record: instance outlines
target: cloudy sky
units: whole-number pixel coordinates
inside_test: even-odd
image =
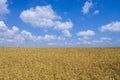
[[[120,47],[120,0],[0,0],[0,47]]]

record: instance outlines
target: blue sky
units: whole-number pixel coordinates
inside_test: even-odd
[[[120,47],[120,36],[119,38],[120,32],[120,1],[118,0],[0,0],[0,47]]]

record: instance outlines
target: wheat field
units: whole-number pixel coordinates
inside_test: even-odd
[[[0,48],[0,80],[120,80],[120,48]]]

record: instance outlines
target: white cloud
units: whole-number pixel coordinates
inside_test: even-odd
[[[106,44],[111,44],[112,38],[108,37],[102,37],[99,39],[90,39],[89,37],[87,38],[82,37],[81,39],[79,36],[77,43],[78,44],[82,44],[80,45],[84,44],[83,45],[87,44],[91,44],[95,46],[98,46],[96,44],[104,45],[103,44],[105,45]]]
[[[19,28],[18,28],[15,26],[13,26],[12,29],[14,33],[15,33],[19,32]]]
[[[7,30],[7,28],[6,24],[2,21],[0,21],[0,32],[3,32]]]
[[[58,40],[60,40],[64,41],[66,38],[62,36],[57,37]]]
[[[67,30],[67,31],[67,35],[68,33],[69,32],[69,37],[70,36],[70,32],[68,31],[70,28],[71,29],[73,27],[73,23],[71,21],[67,21],[63,22],[61,20],[63,19],[61,17],[57,15],[55,11],[54,11],[50,5],[46,5],[48,6],[38,6],[34,8],[31,8],[27,10],[25,10],[20,14],[20,18],[21,18],[23,22],[30,24],[31,26],[45,28],[43,29],[50,28],[51,28],[55,30],[61,30],[62,34],[64,32],[65,34],[64,30]]]
[[[22,37],[27,41],[39,42],[42,41],[49,41],[57,39],[56,38],[56,36],[47,34],[44,36],[36,36],[32,35],[32,33],[25,30],[23,30],[20,35],[22,36],[20,37]]]
[[[62,33],[63,33],[65,37],[72,37],[71,33],[67,30],[63,30]]]
[[[0,19],[5,15],[9,13],[9,10],[7,9],[8,5],[7,4],[7,0],[0,0]]]
[[[23,21],[24,22],[36,27],[50,27],[54,26],[54,20],[59,19],[60,19],[60,16],[57,16],[55,12],[55,10],[54,12],[52,8],[49,4],[48,6],[38,6],[34,8],[31,8],[27,10],[24,10],[20,15],[20,17]]]
[[[10,34],[8,35],[13,35],[19,32],[19,29],[15,26],[13,26],[11,30],[9,29],[6,31]]]
[[[78,38],[78,40],[71,40],[67,41],[66,38],[66,37],[70,37],[69,31],[65,30],[63,30],[64,32],[62,33],[65,33],[64,36],[60,36],[52,35],[47,34],[43,36],[40,35],[40,36],[33,35],[31,32],[24,30],[20,31],[18,27],[14,26],[10,29],[9,28],[3,21],[0,21],[0,47],[4,46],[6,47],[10,46],[15,47],[21,46],[19,47],[25,47],[23,46],[29,47],[36,46],[34,47],[46,46],[50,46],[55,47],[55,46],[59,47],[58,46],[62,47],[63,45],[64,47],[67,46],[71,47],[69,46],[86,45],[92,45],[90,44],[96,45],[97,42],[98,44],[103,45],[100,43],[107,44],[111,44],[112,39],[108,37],[102,37],[98,40],[92,40],[90,37],[95,35],[95,32],[91,30],[83,31],[80,32],[76,35],[80,36]],[[61,43],[63,44],[58,44]]]
[[[24,30],[21,32],[22,38],[23,36],[25,40],[30,41],[49,41],[57,39],[56,38],[56,36],[52,35],[45,34],[47,35],[43,36],[36,36],[32,35],[32,33]]]
[[[47,34],[43,36],[36,36],[31,33],[31,32],[24,30],[20,31],[18,27],[14,26],[10,29],[8,28],[6,24],[2,21],[0,21],[0,47],[2,44],[6,44],[13,43],[15,45],[24,43],[28,43],[31,42],[32,44],[44,41],[51,41],[56,39],[57,41],[58,38],[56,36]]]
[[[120,31],[120,22],[119,21],[115,21],[117,22],[114,22],[101,26],[100,30],[101,32],[108,31],[115,32]]]
[[[72,28],[73,27],[73,23],[71,21],[67,22],[69,21],[65,22],[56,21],[55,24],[55,25],[54,29],[61,30],[67,30]]]
[[[109,40],[113,40],[111,38],[107,37],[102,37],[101,40],[104,41]]]
[[[84,37],[82,38],[78,38],[79,42],[78,44],[90,44],[91,43],[89,39],[91,38],[87,37]]]
[[[92,1],[87,1],[83,4],[85,5],[82,7],[82,12],[85,14],[87,14],[92,7],[93,5]]]
[[[94,36],[95,34],[95,32],[91,30],[86,30],[88,31],[81,31],[77,33],[77,36],[86,37]]]
[[[99,12],[99,10],[95,10],[93,13],[93,15],[100,13]]]
[[[56,38],[56,36],[52,35],[45,35],[43,38],[43,40],[48,41],[57,39]]]
[[[0,21],[0,38],[1,36],[0,41],[1,43],[3,40],[4,43],[11,42],[17,42],[15,41],[21,42],[23,39],[20,37],[19,30],[16,26],[13,26],[12,29],[9,29],[6,24],[2,21]]]
[[[112,38],[106,37],[102,37],[98,40],[93,40],[94,43],[104,43],[109,42],[113,39]]]
[[[77,35],[79,38],[78,39],[80,44],[90,44],[91,43],[90,38],[91,37],[95,35],[95,32],[91,30],[86,30],[88,31],[81,31],[77,33]]]
[[[20,35],[22,35],[20,36],[24,38],[24,40],[29,41],[36,41],[37,39],[37,37],[32,35],[32,33],[25,30],[21,31]]]

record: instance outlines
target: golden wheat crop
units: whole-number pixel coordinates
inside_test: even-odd
[[[120,80],[120,48],[80,48],[82,49],[76,48],[52,48],[0,48],[0,80]]]

